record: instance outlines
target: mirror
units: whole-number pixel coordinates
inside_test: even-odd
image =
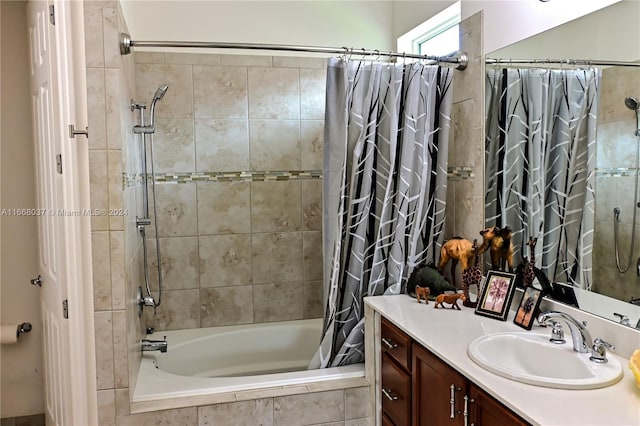
[[[633,192],[636,176],[636,151],[639,147],[640,137],[633,134],[638,125],[637,116],[625,103],[626,96],[640,99],[640,67],[598,66],[602,73],[599,90],[599,100],[596,136],[594,192],[595,196],[593,246],[591,253],[592,271],[592,291],[585,291],[578,288],[563,288],[566,292],[575,293],[575,301],[581,309],[618,322],[625,316],[632,328],[640,324],[640,211],[635,212],[639,216],[637,220],[634,252],[628,272],[620,273],[616,265],[614,245],[614,207],[619,206],[622,211],[620,217],[618,245],[622,264],[629,258],[634,210],[640,210],[633,206]],[[486,55],[489,59],[581,59],[640,62],[640,1],[622,1],[598,11]],[[518,265],[529,251],[526,246],[523,251],[515,247],[514,265]],[[486,226],[496,225],[490,212],[485,212]],[[638,306],[628,302],[633,299],[639,299]],[[488,72],[495,68],[491,65],[487,65]],[[492,200],[486,199],[485,205],[492,204]],[[490,176],[485,176],[485,182],[489,181]]]

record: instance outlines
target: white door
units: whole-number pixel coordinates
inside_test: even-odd
[[[88,205],[88,175],[86,139],[71,138],[68,129],[76,112],[75,78],[83,82],[73,55],[80,54],[73,41],[74,13],[77,20],[83,17],[72,9],[82,3],[61,1],[30,1],[28,10],[31,65],[31,89],[35,150],[37,206],[41,214],[38,218],[39,242],[39,273],[41,277],[41,305],[43,322],[45,383],[45,414],[48,425],[76,425],[96,423],[95,362],[93,343],[93,321],[91,295],[90,242],[90,218],[79,215]],[[82,123],[86,123],[86,109]]]

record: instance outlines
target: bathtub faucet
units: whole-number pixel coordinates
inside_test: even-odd
[[[159,351],[163,353],[167,353],[168,346],[165,335],[164,340],[153,340],[145,339],[141,340],[141,347],[142,351]]]

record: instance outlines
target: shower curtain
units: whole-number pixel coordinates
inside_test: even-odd
[[[512,228],[514,246],[517,253],[514,260],[516,265],[529,255],[526,243],[529,237],[537,237],[536,262],[552,281],[566,283],[589,290],[592,283],[592,248],[594,224],[594,188],[596,156],[596,134],[600,72],[595,69],[568,70],[530,69],[493,69],[487,71],[486,90],[486,145],[485,216],[487,225],[508,226]]]
[[[401,293],[404,281],[415,266],[424,262],[434,262],[442,243],[445,219],[447,164],[453,70],[419,63],[396,64],[356,61],[334,58],[328,62],[325,123],[324,170],[324,227],[323,234],[325,301],[324,335],[310,368],[321,368],[352,364],[364,361],[364,311],[363,300],[364,296]]]

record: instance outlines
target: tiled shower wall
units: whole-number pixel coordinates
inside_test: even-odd
[[[91,225],[96,369],[98,412],[100,425],[116,424],[116,401],[128,400],[129,389],[134,387],[140,361],[139,340],[143,337],[144,323],[136,316],[135,290],[141,283],[141,244],[135,228],[135,217],[139,202],[140,184],[133,185],[123,192],[123,172],[135,174],[140,155],[136,153],[132,129],[134,117],[130,109],[130,100],[134,94],[134,58],[119,55],[119,33],[126,30],[119,3],[115,1],[84,1],[86,69],[89,137],[90,203],[92,210],[105,213],[93,216]],[[123,415],[128,414],[128,405],[118,411]]]
[[[637,124],[635,113],[625,106],[624,99],[629,96],[640,98],[640,68],[611,67],[603,70],[600,92],[600,103],[597,133],[596,208],[593,262],[593,291],[625,301],[640,295],[637,289],[640,282],[635,265],[640,253],[636,250],[629,271],[623,274],[617,271],[614,249],[613,225],[614,221],[613,208],[618,205],[622,210],[619,228],[619,245],[621,262],[626,262],[629,252],[634,208],[633,203],[633,195],[638,139],[634,134]],[[640,222],[636,223],[636,248],[640,232]]]
[[[170,84],[166,96],[157,104],[154,155],[158,217],[157,227],[160,243],[164,288],[162,303],[150,321],[158,330],[192,328],[322,317],[322,245],[321,228],[322,182],[321,178],[326,60],[314,58],[139,52],[136,56],[137,101],[149,102],[160,84]],[[152,282],[156,282],[155,238],[148,238],[149,262],[153,271]]]
[[[484,229],[484,83],[484,79],[479,77],[484,75],[485,71],[482,30],[483,26],[483,13],[479,12],[460,22],[460,49],[469,55],[469,64],[466,70],[455,72],[453,87],[452,126],[448,163],[447,216],[445,239],[458,235],[470,240],[478,238],[480,230]],[[457,282],[461,282],[460,268],[457,268],[458,277]]]

